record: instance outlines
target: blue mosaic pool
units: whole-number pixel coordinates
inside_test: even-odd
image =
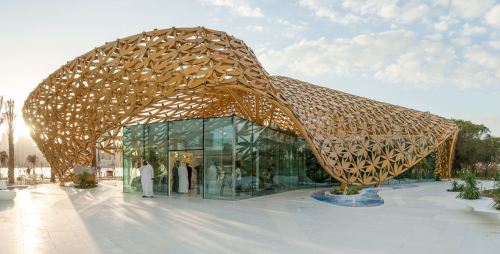
[[[383,205],[384,201],[378,193],[380,190],[387,189],[397,189],[419,187],[416,185],[412,185],[406,184],[404,185],[397,185],[389,186],[378,188],[367,188],[362,190],[360,194],[354,195],[334,195],[329,193],[330,189],[325,189],[318,191],[312,192],[311,197],[317,200],[337,205],[351,207],[370,207]]]
[[[317,200],[337,205],[351,207],[370,207],[384,205],[384,201],[378,194],[379,189],[375,188],[370,188],[368,189],[363,189],[361,193],[356,195],[336,195],[328,194],[329,189],[324,189],[320,191],[316,191],[311,194],[311,197]]]

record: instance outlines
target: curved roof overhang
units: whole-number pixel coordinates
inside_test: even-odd
[[[23,112],[25,120],[32,129],[32,136],[58,176],[62,177],[67,170],[78,165],[91,165],[97,143],[105,150],[114,150],[121,127],[126,125],[182,119],[236,115],[260,124],[298,133],[305,139],[320,163],[327,172],[341,182],[359,184],[375,184],[401,173],[432,152],[436,152],[438,175],[449,176],[457,129],[452,122],[437,116],[348,94],[285,77],[270,76],[261,66],[251,49],[243,42],[223,32],[199,27],[195,28],[175,28],[146,32],[108,43],[74,59],[54,72],[37,87],[25,101]]]

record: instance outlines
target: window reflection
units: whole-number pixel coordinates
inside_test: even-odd
[[[176,189],[176,161],[190,167],[189,193],[201,197],[215,199],[242,199],[302,188],[331,186],[334,182],[330,175],[323,170],[302,138],[292,133],[275,130],[238,117],[228,117],[184,120],[123,127],[124,192],[141,192],[139,167],[144,159],[148,160],[155,170],[154,190],[156,194],[179,195]]]

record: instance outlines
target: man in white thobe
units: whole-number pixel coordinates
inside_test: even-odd
[[[178,168],[179,182],[179,192],[182,193],[187,193],[189,184],[188,181],[188,171],[186,166],[184,163]]]
[[[140,170],[141,176],[141,182],[143,193],[143,197],[150,197],[152,198],[154,196],[153,191],[153,187],[154,171],[151,165],[146,161],[144,161],[143,165]]]

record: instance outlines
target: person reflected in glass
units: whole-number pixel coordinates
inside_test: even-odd
[[[162,192],[166,192],[167,191],[168,181],[168,171],[163,164],[160,164],[159,171],[160,179],[159,183],[160,185],[160,189]]]
[[[180,165],[180,161],[178,160],[176,161],[175,162],[172,171],[172,182],[173,180],[172,187],[172,192],[178,192],[179,186],[179,178],[178,169]]]
[[[236,195],[239,196],[241,191],[241,179],[242,181],[241,172],[241,165],[240,161],[236,161],[235,169],[236,187]]]
[[[152,166],[146,161],[144,161],[142,166],[140,170],[141,178],[141,184],[143,192],[143,196],[141,196],[145,198],[148,197],[153,198],[154,194],[153,193],[153,189],[154,171]]]
[[[188,189],[191,190],[192,186],[191,182],[192,180],[192,166],[191,168],[188,162],[186,162],[187,173],[188,177]]]
[[[188,191],[189,184],[188,183],[188,171],[186,166],[187,162],[186,164],[182,163],[178,169],[179,186],[179,193],[187,193]]]
[[[266,170],[265,174],[266,186],[265,185],[266,190],[272,190],[273,188],[274,180],[273,182],[274,174],[274,164],[271,164]]]
[[[219,168],[214,160],[212,162],[208,169],[207,180],[207,189],[209,194],[216,194],[216,191],[218,186],[219,180],[219,176],[218,171],[219,173]]]
[[[197,194],[200,194],[200,192],[202,181],[203,168],[202,165],[199,165],[195,167],[197,184]]]

